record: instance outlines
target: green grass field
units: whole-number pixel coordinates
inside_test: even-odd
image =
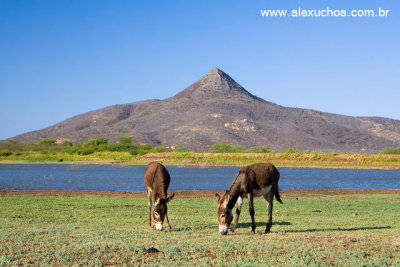
[[[400,198],[399,191],[382,192],[378,193],[328,194],[315,191],[305,192],[283,192],[282,197],[284,205],[275,202],[272,233],[267,235],[263,234],[268,211],[263,199],[257,197],[255,205],[257,227],[255,235],[250,234],[250,218],[246,199],[237,231],[222,237],[218,232],[216,213],[216,204],[211,191],[209,198],[193,193],[195,198],[189,198],[178,191],[175,198],[169,205],[169,216],[173,229],[168,232],[157,232],[146,226],[147,210],[147,203],[144,195],[112,193],[97,194],[83,193],[24,193],[0,191],[0,265],[138,265],[275,265],[309,266],[318,265],[377,266],[400,265]],[[157,253],[147,253],[146,250],[152,247],[159,249]]]

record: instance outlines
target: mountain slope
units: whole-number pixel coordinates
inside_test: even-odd
[[[268,145],[275,150],[279,150],[290,147],[295,147],[301,149],[325,151],[376,152],[386,147],[400,146],[400,121],[391,119],[370,117],[353,117],[327,113],[305,109],[283,107],[257,97],[248,92],[224,72],[214,68],[201,79],[174,96],[164,100],[150,100],[121,105],[116,105],[79,115],[42,130],[31,132],[17,136],[13,139],[23,143],[38,141],[41,138],[63,138],[78,142],[101,136],[108,137],[114,143],[120,135],[129,134],[134,136],[137,142],[156,145],[184,147],[200,151],[208,150],[212,144],[222,142],[241,144],[247,148],[258,145]]]

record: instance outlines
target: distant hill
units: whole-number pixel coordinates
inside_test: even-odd
[[[68,139],[74,143],[97,137],[107,137],[114,143],[120,135],[129,134],[134,136],[137,142],[155,145],[183,147],[198,151],[207,151],[213,144],[223,142],[242,145],[246,148],[254,146],[268,146],[277,151],[290,147],[307,150],[347,152],[377,152],[387,147],[400,146],[400,120],[375,117],[351,117],[306,109],[285,107],[266,101],[251,94],[220,69],[214,68],[202,78],[173,97],[162,100],[149,100],[108,107],[76,116],[44,129],[19,135],[13,138],[22,143],[35,142],[42,138]]]

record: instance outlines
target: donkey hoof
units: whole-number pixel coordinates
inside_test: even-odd
[[[255,234],[255,230],[253,230],[252,229],[251,234]]]
[[[230,229],[231,232],[234,233],[235,232],[235,228]]]

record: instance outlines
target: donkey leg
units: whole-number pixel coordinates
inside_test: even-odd
[[[171,230],[172,228],[169,222],[168,216],[166,212],[165,216],[167,224],[168,229]]]
[[[255,213],[254,209],[253,200],[253,195],[252,193],[248,193],[249,207],[249,211],[252,221],[252,232],[254,235],[256,227],[256,226],[254,218]]]
[[[267,203],[268,207],[268,220],[266,226],[265,233],[270,233],[270,230],[272,226],[272,219],[273,203],[273,199],[274,195],[271,190],[268,194],[264,195],[264,197]]]
[[[151,226],[151,212],[152,202],[151,195],[151,191],[147,191],[148,201],[148,225]]]
[[[239,196],[238,200],[237,201],[236,215],[233,227],[231,228],[231,232],[234,232],[237,226],[237,225],[241,211],[243,200],[243,198]]]

